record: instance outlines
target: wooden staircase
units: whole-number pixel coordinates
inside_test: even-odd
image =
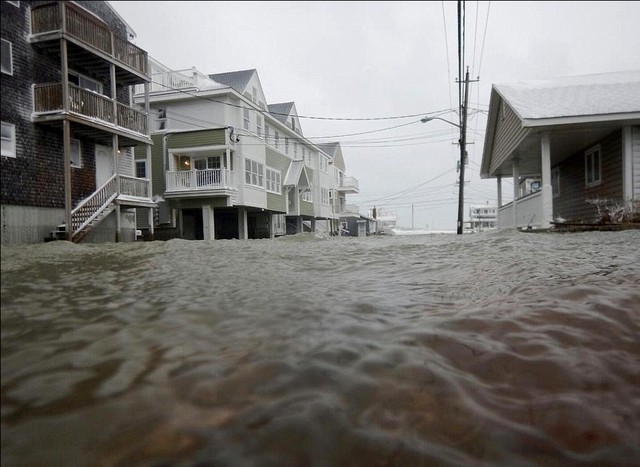
[[[90,196],[81,202],[71,211],[72,239],[73,243],[79,243],[103,220],[115,209],[115,201],[118,195],[117,188],[118,179],[115,174],[99,189]],[[67,225],[64,223],[59,225],[55,231],[51,232],[51,237],[44,240],[65,240],[67,237]]]

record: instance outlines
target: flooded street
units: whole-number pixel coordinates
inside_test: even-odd
[[[268,240],[181,241],[80,245],[62,242],[2,248],[2,466],[249,466],[499,466],[638,465],[640,461],[640,230],[567,234],[493,232],[464,236],[440,235],[339,238],[307,234]]]

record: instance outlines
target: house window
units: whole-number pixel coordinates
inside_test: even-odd
[[[249,108],[245,108],[243,109],[244,117],[244,129],[248,131],[250,130],[250,112]]]
[[[166,116],[166,110],[164,109],[159,109],[158,112],[157,121],[156,119],[157,124],[157,128],[158,130],[162,130],[166,129],[166,125],[167,121]]]
[[[329,190],[326,188],[321,188],[321,200],[322,204],[326,205],[330,204],[329,197]]]
[[[596,146],[585,153],[585,182],[586,186],[594,186],[600,184],[601,180],[601,155],[600,146]]]
[[[270,139],[270,127],[265,124],[265,140],[266,144],[271,144]]]
[[[221,169],[221,158],[218,156],[208,156],[210,157],[198,158],[194,160],[194,166],[196,170],[204,170]]]
[[[9,75],[13,75],[13,68],[12,47],[12,43],[6,40],[2,39],[1,42],[1,72]]]
[[[82,167],[81,162],[81,144],[79,140],[75,139],[71,139],[71,166],[78,168]]]
[[[551,181],[552,193],[553,197],[558,197],[560,194],[560,172],[559,168],[554,168],[551,172]]]
[[[15,125],[2,122],[1,125],[1,155],[8,157],[16,157],[16,142]]]
[[[266,171],[266,190],[274,193],[281,194],[281,176],[280,172],[272,169],[266,168],[265,173]]]
[[[297,159],[298,148],[298,144],[295,142],[294,142],[293,146],[294,150],[293,148],[294,154],[294,159]]]
[[[145,160],[137,160],[135,165],[136,175],[137,178],[147,178],[147,161]]]
[[[258,115],[256,119],[256,128],[258,137],[262,137],[262,116]]]
[[[296,123],[295,118],[292,117],[291,123],[291,127],[294,132],[297,131],[296,128]]]
[[[289,154],[289,138],[287,137],[285,137],[285,153],[288,154]]]
[[[264,182],[263,181],[263,164],[257,162],[250,159],[245,159],[245,183],[252,186],[263,187]]]
[[[309,189],[306,191],[302,193],[302,200],[308,202],[313,202],[312,191],[312,186],[309,186]]]
[[[275,131],[274,139],[275,141],[275,147],[278,148],[279,148],[279,135],[278,131]]]
[[[320,168],[322,171],[322,172],[326,173],[328,169],[328,162],[326,157],[322,156],[320,158]]]
[[[79,73],[75,72],[69,72],[68,76],[69,82],[76,85],[80,87],[97,93],[102,94],[102,84],[99,82]]]

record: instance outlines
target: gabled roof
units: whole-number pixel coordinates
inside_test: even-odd
[[[317,145],[321,150],[327,154],[332,157],[332,161],[335,166],[339,168],[342,172],[346,171],[344,160],[342,153],[341,147],[339,142],[333,142],[331,143],[322,143]]]
[[[309,188],[310,186],[309,179],[305,167],[303,160],[294,160],[290,165],[287,173],[284,180],[283,186],[287,187],[290,186],[296,186],[299,188]]]
[[[596,141],[612,131],[625,125],[637,125],[640,121],[640,70],[622,72],[597,74],[506,84],[494,84],[491,91],[480,176],[484,178],[501,175],[509,175],[512,170],[511,158],[519,157],[521,173],[535,173],[540,170],[540,132],[550,133],[553,162],[557,163],[563,154],[570,154]]]
[[[245,91],[249,82],[256,71],[256,69],[250,69],[239,71],[229,72],[214,74],[208,74],[209,78],[219,83],[223,84],[232,88],[242,95]]]
[[[494,84],[494,89],[512,108],[522,120],[531,120],[568,117],[579,117],[603,115],[621,114],[640,111],[640,70],[633,71],[575,76],[526,82],[503,84]]]
[[[270,114],[279,121],[285,125],[288,117],[291,113],[295,102],[287,102],[289,103],[268,104],[268,110]]]

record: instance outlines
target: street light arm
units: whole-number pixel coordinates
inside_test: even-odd
[[[450,124],[458,128],[462,129],[462,126],[460,125],[440,117],[423,117],[420,121],[423,123],[425,123],[432,120],[440,120]]]

